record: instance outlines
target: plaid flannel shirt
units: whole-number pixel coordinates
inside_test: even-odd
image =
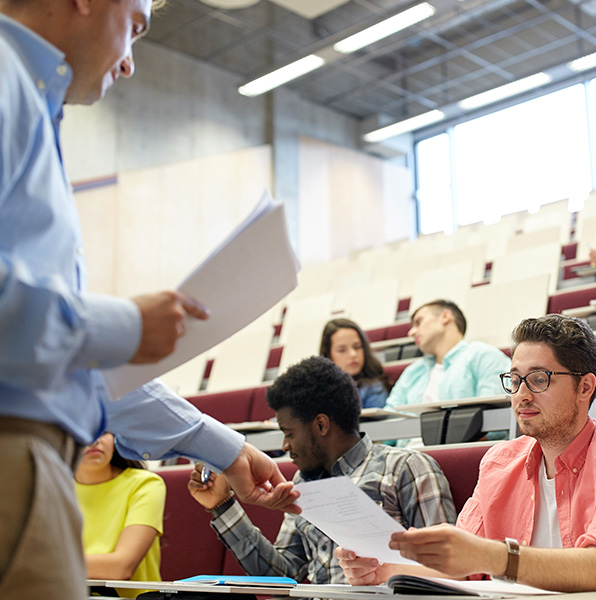
[[[347,476],[387,512],[405,527],[421,527],[443,523],[455,523],[456,513],[447,480],[434,459],[420,452],[373,443],[365,433],[360,441],[334,463],[330,476]],[[300,582],[307,579],[314,584],[348,583],[334,554],[336,544],[300,515],[286,514],[275,542],[271,543],[252,523],[239,503],[234,501],[226,511],[212,520],[211,524],[223,542],[234,554],[238,561],[248,574],[256,576],[288,576]],[[299,471],[294,478],[295,484],[306,480]],[[319,478],[326,477],[329,473],[321,473]]]

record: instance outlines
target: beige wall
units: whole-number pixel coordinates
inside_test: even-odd
[[[196,159],[166,166],[127,172],[119,176],[117,184],[75,194],[81,219],[89,273],[89,287],[91,291],[126,296],[176,286],[199,261],[208,255],[253,208],[265,188],[271,188],[271,153],[268,145],[215,156]]]
[[[303,264],[307,264],[344,257],[354,250],[374,246],[409,237],[411,226],[410,206],[411,190],[408,170],[402,166],[352,149],[302,137],[300,141],[299,175],[300,253]]]
[[[127,296],[174,286],[203,258],[218,245],[253,208],[265,188],[272,189],[272,155],[269,145],[157,167],[127,172],[120,175],[117,184],[75,194],[82,224],[89,271],[89,286],[92,291]],[[353,250],[382,244],[407,235],[408,191],[407,171],[402,167],[357,151],[301,137],[300,142],[299,211],[300,219],[300,259],[303,265],[348,255]]]

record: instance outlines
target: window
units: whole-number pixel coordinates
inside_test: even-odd
[[[566,198],[586,197],[593,186],[592,181],[587,96],[584,84],[578,84],[455,126],[446,133],[419,142],[417,155],[418,163],[418,199],[420,203],[420,231],[426,233],[443,230],[451,215],[458,215],[455,224],[464,225],[481,221],[494,221],[504,214],[535,208],[546,203]],[[596,104],[596,85],[593,80],[590,84],[592,104]],[[596,117],[596,105],[590,108]],[[439,198],[447,205],[438,206]],[[450,156],[450,135],[453,156]],[[453,165],[451,170],[444,164]]]

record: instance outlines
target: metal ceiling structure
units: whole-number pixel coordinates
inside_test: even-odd
[[[360,120],[399,121],[438,108],[452,106],[460,100],[541,71],[546,71],[559,83],[576,75],[565,66],[568,61],[596,52],[596,0],[428,0],[437,10],[431,18],[353,53],[336,58],[321,68],[286,84],[305,98]],[[325,48],[336,41],[414,5],[413,0],[259,0],[251,7],[227,10],[208,5],[199,0],[170,0],[168,8],[154,19],[147,39],[237,74],[242,83],[273,69]],[[217,4],[219,0],[209,0],[209,4]]]

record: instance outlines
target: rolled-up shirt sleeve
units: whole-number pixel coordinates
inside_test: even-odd
[[[0,380],[12,386],[45,389],[60,388],[68,371],[83,368],[109,368],[128,361],[138,346],[141,334],[141,316],[137,306],[131,300],[90,294],[73,294],[59,278],[35,279],[23,263],[0,255],[0,370]]]

